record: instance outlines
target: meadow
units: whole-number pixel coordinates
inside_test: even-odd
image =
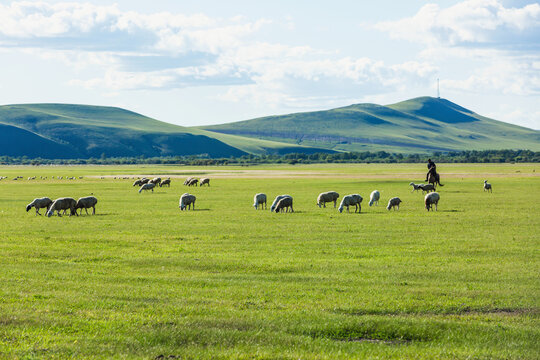
[[[409,181],[424,182],[425,168],[418,164],[333,164],[325,165],[233,167],[129,166],[0,166],[0,176],[9,176],[0,182],[0,358],[13,359],[355,359],[540,359],[540,236],[540,166],[536,164],[437,164],[444,185],[437,213],[424,210],[422,193],[412,193]],[[99,199],[95,215],[47,217],[25,212],[25,206],[37,197],[80,197],[92,194]],[[329,204],[324,209],[315,206],[318,193],[331,190],[345,194],[358,193],[364,197],[361,213],[340,213]],[[265,192],[271,201],[278,193],[294,196],[294,213],[277,214],[252,208],[254,193]],[[131,178],[141,175],[172,176],[172,187],[139,194]],[[188,189],[181,184],[186,176],[211,177],[210,187]],[[195,211],[179,211],[178,198],[187,191],[197,196]],[[395,195],[404,200],[399,211],[386,211],[386,202]],[[379,206],[368,207],[369,193],[376,188],[382,193]],[[484,178],[493,184],[493,194],[481,190]],[[77,176],[77,180],[51,180],[52,176]],[[19,174],[23,180],[11,180]]]

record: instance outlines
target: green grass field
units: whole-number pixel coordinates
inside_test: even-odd
[[[540,359],[540,235],[540,168],[539,164],[464,165],[438,164],[443,183],[438,212],[425,212],[422,193],[411,193],[410,181],[423,182],[424,165],[331,165],[193,168],[168,166],[90,167],[0,167],[0,198],[0,358],[31,359],[153,359],[157,358],[224,359]],[[24,208],[34,197],[80,197],[92,194],[99,199],[96,216],[40,218]],[[364,198],[361,214],[339,213],[331,206],[321,209],[315,205],[318,193],[330,190],[343,194],[360,193]],[[272,201],[275,195],[287,193],[294,197],[294,213],[280,214],[253,210],[253,194],[264,191]],[[179,211],[178,199],[188,188],[181,185],[188,174],[211,177],[210,188],[189,188],[197,197],[196,211]],[[173,176],[171,188],[159,188],[153,193],[138,194],[131,178],[137,174]],[[386,202],[395,195],[404,201],[399,211],[386,211]],[[369,193],[376,188],[382,193],[380,205],[369,208]],[[481,191],[484,178],[494,185],[492,195]],[[50,180],[50,176],[84,176],[76,180]],[[20,174],[24,180],[11,180]]]

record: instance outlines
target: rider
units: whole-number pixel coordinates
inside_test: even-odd
[[[428,181],[428,178],[430,173],[434,176],[436,176],[436,164],[430,159],[428,159],[427,168],[428,166],[428,172],[426,175],[426,180],[424,181]]]

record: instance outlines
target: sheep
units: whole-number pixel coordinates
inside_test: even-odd
[[[266,194],[262,193],[259,193],[254,196],[254,203],[253,205],[256,210],[258,209],[258,205],[260,204],[262,210],[263,206],[261,205],[264,205],[264,207],[266,210],[267,200]]]
[[[149,178],[143,177],[144,178],[140,179],[140,184],[142,185],[147,184],[150,180]]]
[[[387,206],[387,210],[391,210],[393,208],[395,211],[397,206],[397,210],[399,210],[400,203],[403,201],[398,198],[399,197],[394,197],[390,199]]]
[[[347,208],[347,212],[349,212],[349,206],[355,206],[355,212],[361,212],[361,203],[363,199],[359,194],[351,194],[343,197],[339,208],[338,209],[340,213],[342,212],[344,207],[346,206]]]
[[[39,210],[40,208],[44,208],[48,209],[46,210],[47,212],[49,208],[53,202],[50,198],[46,197],[42,197],[44,198],[38,198],[34,199],[31,203],[26,206],[26,210],[27,212],[33,207],[35,207],[36,215],[40,215]]]
[[[147,183],[151,183],[157,186],[158,185],[161,183],[161,178],[159,177],[155,177],[157,178],[154,178]]]
[[[139,187],[143,185],[142,180],[140,179],[136,180],[135,180],[132,186],[139,186]]]
[[[276,213],[283,212],[288,212],[289,208],[290,208],[291,212],[294,212],[293,207],[293,198],[289,196],[290,197],[285,197],[279,200],[276,205],[275,207],[275,211]]]
[[[54,201],[50,207],[47,213],[47,217],[51,217],[54,213],[54,211],[57,211],[57,215],[60,216],[60,210],[64,210],[64,211],[68,209],[70,210],[70,217],[74,214],[78,216],[78,215],[75,209],[76,203],[77,203],[75,199],[71,198],[59,198]]]
[[[413,182],[412,182],[408,185],[413,186],[413,190],[410,192],[419,191],[417,190],[422,190],[422,186],[424,186],[424,184],[416,184]]]
[[[432,210],[432,206],[434,203],[435,207],[435,212],[437,209],[438,202],[440,198],[440,197],[438,193],[436,192],[430,192],[432,193],[428,193],[425,197],[425,207],[427,211]]]
[[[484,180],[484,185],[483,187],[485,193],[485,191],[492,192],[492,186],[491,184],[486,181],[488,180]]]
[[[154,191],[155,184],[151,183],[146,183],[141,186],[138,192],[141,193],[144,189],[145,191],[149,190]]]
[[[158,185],[161,187],[165,186],[166,184],[169,188],[170,186],[171,179],[169,178],[164,180]]]
[[[88,208],[92,208],[93,210],[93,215],[95,215],[95,206],[98,202],[97,198],[96,198],[92,196],[88,196],[88,197],[79,198],[75,206],[75,213],[80,207],[81,211],[80,212],[82,216],[82,209],[86,209],[85,210],[88,216]]]
[[[334,209],[336,206],[337,200],[339,197],[339,193],[338,193],[334,191],[328,191],[330,192],[325,192],[318,195],[317,201],[317,205],[318,205],[320,209],[321,205],[325,208],[326,208],[325,204],[328,202],[333,202],[334,204]]]
[[[431,191],[435,191],[435,186],[432,184],[420,184],[419,186],[423,193],[425,192],[429,193]]]
[[[377,206],[380,198],[380,192],[378,190],[374,190],[370,195],[369,207],[370,206],[372,206],[375,202]]]
[[[193,178],[192,178],[187,185],[190,186],[197,186],[198,180],[199,179]]]
[[[180,197],[179,204],[179,208],[182,210],[190,209],[192,204],[193,206],[193,211],[195,208],[195,203],[196,199],[195,195],[189,194],[190,193],[185,193]]]
[[[191,180],[193,179],[192,177],[188,177],[184,182],[183,185],[188,185]]]
[[[200,185],[201,187],[206,184],[209,186],[210,186],[209,183],[210,179],[208,178],[202,178],[199,183],[199,187]]]
[[[271,206],[271,212],[273,212],[276,206],[279,201],[280,200],[286,197],[292,197],[289,195],[278,195],[274,200]]]

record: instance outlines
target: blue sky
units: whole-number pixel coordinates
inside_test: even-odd
[[[436,79],[440,78],[441,96],[483,115],[540,130],[540,4],[534,1],[475,0],[453,1],[303,1],[168,1],[82,1],[50,1],[0,1],[0,98],[3,104],[42,102],[73,103],[118,106],[164,121],[187,126],[221,123],[277,114],[325,109],[363,102],[388,104],[419,96],[436,95]]]

